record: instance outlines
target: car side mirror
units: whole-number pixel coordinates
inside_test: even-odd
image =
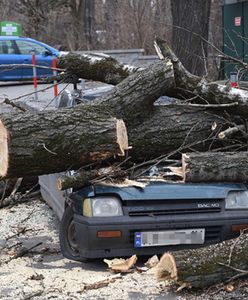
[[[53,54],[48,50],[46,50],[42,52],[42,55],[45,56],[50,56]]]

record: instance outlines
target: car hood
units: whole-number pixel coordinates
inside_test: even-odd
[[[149,184],[143,187],[127,186],[129,187],[122,187],[99,185],[94,186],[92,191],[94,196],[108,194],[117,194],[123,201],[130,200],[160,200],[183,199],[220,199],[225,198],[230,191],[242,191],[247,190],[246,184],[190,184],[178,183],[174,184],[162,183],[155,183]]]

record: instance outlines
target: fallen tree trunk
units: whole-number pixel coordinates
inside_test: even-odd
[[[230,240],[214,245],[198,249],[182,250],[171,253],[166,253],[162,256],[158,265],[157,266],[157,277],[158,281],[171,279],[182,287],[190,287],[203,288],[223,281],[242,276],[242,270],[246,270],[248,274],[248,258],[247,254],[248,248],[248,241],[247,234],[241,234],[241,236],[234,240]]]
[[[172,94],[174,96],[179,99],[186,100],[192,98],[192,103],[198,103],[205,104],[206,108],[210,103],[216,105],[216,108],[224,108],[221,106],[227,104],[226,110],[230,104],[235,105],[235,107],[232,106],[228,111],[233,114],[240,115],[247,117],[248,115],[248,91],[219,84],[215,82],[210,82],[204,77],[200,77],[192,74],[186,70],[180,61],[171,49],[166,41],[160,39],[156,39],[155,47],[161,59],[166,59],[170,58],[172,62],[175,75],[175,83],[176,87]]]
[[[140,69],[132,66],[120,64],[118,61],[111,57],[106,55],[100,55],[82,54],[80,55],[71,53],[61,57],[58,62],[58,67],[66,70],[65,76],[74,77],[99,81],[110,84],[117,84],[130,75]]]
[[[188,153],[182,155],[182,162],[183,180],[186,182],[243,182],[248,181],[248,157],[247,152],[207,152],[202,153]]]
[[[0,145],[0,150],[2,161],[0,165],[0,175],[7,177],[26,176],[53,173],[79,167],[123,152],[120,148],[128,150],[127,144],[120,146],[116,141],[116,133],[113,122],[98,118],[95,106],[84,106],[73,109],[65,109],[50,113],[43,112],[35,115],[29,114],[1,116],[3,124],[0,129],[3,133]],[[212,129],[212,124],[217,123],[220,128],[224,120],[208,113],[201,108],[178,107],[170,105],[165,108],[157,107],[150,113],[151,117],[140,125],[130,129],[129,144],[133,148],[128,151],[133,161],[140,162],[156,158],[167,153],[185,151],[190,149],[201,150],[209,149],[210,143],[213,148],[230,145],[228,141],[219,143],[215,138],[215,133]],[[108,144],[105,139],[109,138],[112,144]],[[20,118],[25,125],[21,126],[19,122]],[[82,108],[84,108],[84,117],[82,117]],[[10,138],[5,139],[8,133]],[[88,113],[94,111],[94,114]]]
[[[127,137],[124,133],[124,140],[117,143],[117,136],[121,136],[120,132],[116,133],[117,120],[109,117],[123,115],[127,121],[127,125],[130,129],[151,113],[151,109],[152,104],[160,95],[160,94],[174,86],[174,80],[172,66],[169,62],[160,62],[148,70],[145,70],[131,76],[122,82],[116,89],[99,101],[69,109],[62,109],[52,113],[44,111],[36,114],[29,113],[5,115],[1,117],[0,132],[1,136],[0,150],[1,156],[0,171],[0,175],[4,177],[14,177],[44,174],[58,172],[71,168],[78,168],[86,164],[94,162],[118,154],[123,154],[128,147],[127,142]],[[105,119],[107,115],[109,119]]]
[[[218,131],[225,123],[223,118],[202,108],[182,106],[172,105],[160,106],[156,106],[150,113],[150,118],[148,118],[139,125],[129,130],[129,141],[132,148],[129,152],[129,155],[136,161],[144,161],[156,158],[162,155],[164,156],[174,154],[182,151],[186,152],[191,150],[204,151],[208,149],[212,149],[222,147],[231,147],[236,146],[230,141],[219,141],[215,136]],[[216,124],[216,129],[212,128],[214,124]],[[241,145],[236,145],[237,147]]]
[[[162,95],[172,94],[177,88],[179,73],[174,77],[175,65],[169,60],[164,60],[156,63],[149,68],[136,73],[128,77],[119,84],[107,95],[88,104],[83,104],[69,110],[63,110],[56,112],[44,112],[34,115],[23,113],[19,118],[15,115],[2,117],[2,131],[3,141],[0,146],[0,150],[3,154],[0,172],[1,176],[22,176],[57,172],[71,168],[77,168],[91,162],[108,157],[116,153],[116,148],[110,150],[100,139],[100,128],[104,129],[106,125],[106,116],[110,117],[114,116],[119,119],[123,119],[128,129],[133,150],[129,153],[135,161],[142,161],[189,149],[205,150],[224,147],[236,147],[227,139],[220,141],[216,137],[219,131],[223,131],[229,126],[228,121],[219,111],[207,110],[203,107],[198,107],[171,105],[157,106],[152,104]],[[88,144],[88,140],[95,140],[85,147],[84,143]],[[95,124],[97,137],[93,134]],[[82,137],[88,135],[85,139],[81,138],[80,131],[82,131]],[[52,157],[56,163],[50,164]],[[27,134],[32,133],[28,141]],[[8,134],[10,139],[5,141]],[[32,170],[28,167],[29,162]]]
[[[42,112],[35,114],[12,114],[1,116],[0,129],[0,154],[1,159],[0,168],[0,176],[5,177],[18,177],[35,175],[58,172],[70,168],[77,168],[83,165],[101,160],[116,155],[123,155],[128,148],[128,141],[126,129],[124,122],[115,118],[105,119],[102,114],[90,109],[82,115],[78,115],[76,111],[69,109],[63,109],[52,113]]]

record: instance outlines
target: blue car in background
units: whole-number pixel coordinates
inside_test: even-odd
[[[0,81],[15,81],[33,79],[33,72],[32,67],[25,66],[15,67],[9,67],[4,68],[4,65],[17,64],[32,64],[32,52],[36,53],[36,64],[38,65],[52,67],[52,60],[53,56],[59,57],[60,53],[57,49],[54,48],[36,40],[30,38],[14,36],[0,36]],[[52,70],[37,68],[37,74],[38,78],[42,78],[52,76]]]

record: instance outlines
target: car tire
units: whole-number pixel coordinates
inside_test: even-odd
[[[61,251],[64,256],[69,259],[84,262],[89,261],[85,258],[80,257],[80,256],[77,243],[75,239],[75,226],[73,220],[73,211],[71,207],[67,206],[64,212],[60,225],[59,236]]]

